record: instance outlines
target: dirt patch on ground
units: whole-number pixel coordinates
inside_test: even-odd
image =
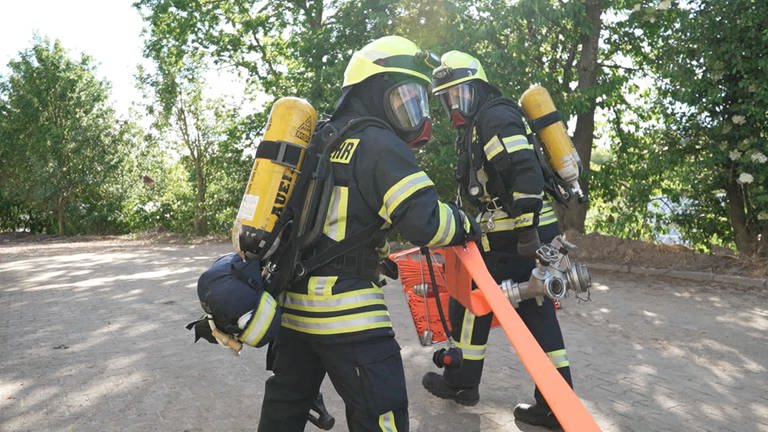
[[[768,258],[761,258],[737,255],[730,251],[724,251],[719,254],[702,254],[680,245],[666,245],[602,235],[597,233],[581,234],[570,231],[565,237],[579,248],[571,253],[574,260],[588,263],[600,263],[666,269],[707,272],[737,275],[758,278],[768,278]],[[146,244],[197,244],[228,241],[224,236],[194,237],[186,237],[168,233],[147,233],[119,236],[86,236],[64,237],[45,235],[33,235],[21,233],[0,233],[0,246],[14,245],[17,252],[41,245],[54,245],[58,243],[89,242],[104,242],[117,245],[121,243]]]
[[[566,237],[571,242],[577,245],[578,249],[572,253],[574,259],[586,262],[591,262],[665,269],[670,269],[690,271],[698,271],[738,275],[757,278],[768,278],[768,258],[763,258],[737,255],[729,250],[714,254],[708,254],[698,253],[682,245],[673,245],[657,244],[636,240],[605,236],[597,233],[581,234],[574,232],[569,232]]]

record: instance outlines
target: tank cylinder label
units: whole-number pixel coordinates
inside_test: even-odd
[[[577,179],[579,175],[579,170],[577,162],[574,160],[573,155],[569,153],[561,158],[560,163],[562,166],[556,169],[561,178],[567,181],[571,181]]]
[[[252,221],[255,215],[256,209],[257,209],[260,197],[256,195],[244,194],[237,216],[237,219],[241,220]]]

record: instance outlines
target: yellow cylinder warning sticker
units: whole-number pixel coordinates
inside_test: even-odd
[[[237,216],[237,219],[252,222],[255,215],[256,209],[257,209],[260,197],[256,195],[245,194],[241,202]]]

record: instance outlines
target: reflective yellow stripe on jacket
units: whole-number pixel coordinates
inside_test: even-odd
[[[429,241],[429,246],[436,247],[447,245],[453,238],[456,233],[456,225],[453,212],[447,204],[440,202],[439,205],[439,225],[434,237]]]
[[[343,240],[345,236],[347,225],[347,215],[349,191],[348,187],[334,186],[331,197],[327,214],[325,220],[323,231],[328,237],[337,242]]]
[[[300,310],[311,312],[331,312],[342,311],[376,304],[385,305],[383,290],[377,286],[367,289],[354,290],[349,292],[324,296],[307,295],[288,291],[283,306],[286,309]]]
[[[494,135],[483,147],[484,152],[486,155],[487,160],[492,160],[496,156],[501,153],[504,149],[504,145],[498,137],[498,136]]]
[[[557,217],[553,207],[551,201],[546,198],[545,197],[539,219],[539,226],[542,226],[554,223],[557,223]]]
[[[435,185],[423,171],[420,171],[405,177],[391,187],[384,195],[382,205],[378,213],[387,223],[392,223],[391,216],[400,204],[410,197],[416,192],[424,188]]]
[[[249,345],[254,346],[259,343],[266,333],[273,319],[276,312],[277,304],[272,296],[265,293],[261,296],[260,302],[255,312],[255,316],[251,319],[249,324],[240,337],[241,341]]]
[[[333,317],[313,318],[287,313],[282,313],[282,326],[304,333],[323,335],[357,332],[379,328],[386,328],[392,326],[390,316],[387,310],[376,311]]]
[[[425,188],[434,186],[434,184],[423,171],[420,171],[405,177],[391,187],[384,195],[382,205],[378,213],[387,223],[392,224],[391,218],[398,207],[415,193]],[[439,223],[433,236],[427,245],[434,247],[438,247],[446,245],[450,243],[456,234],[456,230],[457,224],[452,210],[446,203],[438,202],[438,219]]]
[[[353,290],[336,294],[332,293],[336,277],[311,277],[308,282],[307,294],[290,291],[286,292],[283,302],[282,326],[304,333],[327,335],[356,332],[374,329],[392,327],[391,319],[384,300],[383,289],[374,285],[367,288]]]
[[[494,210],[496,211],[485,212],[481,214],[477,220],[484,232],[491,232],[510,231],[519,228],[533,225],[533,213],[525,213],[513,218],[508,217],[507,213],[502,210]]]
[[[533,215],[532,213],[523,214],[514,218],[509,218],[503,210],[492,211],[481,213],[476,220],[481,226],[484,232],[493,232],[508,231],[532,225]],[[555,223],[558,221],[551,201],[544,195],[543,204],[539,216],[539,222],[538,226],[543,226]],[[534,197],[539,197],[539,195],[530,195]]]
[[[512,135],[514,136],[504,137],[502,140],[504,146],[508,153],[513,153],[517,151],[524,150],[533,150],[533,145],[529,143],[527,137],[523,135]]]
[[[525,135],[516,135],[500,138],[495,135],[483,146],[483,150],[486,156],[487,160],[491,160],[505,150],[509,154],[522,150],[533,150],[533,145],[530,143]]]

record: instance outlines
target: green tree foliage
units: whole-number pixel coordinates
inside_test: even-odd
[[[12,74],[0,81],[0,167],[2,183],[0,190],[0,228],[12,230],[20,229],[62,234],[109,232],[121,229],[120,199],[129,187],[123,180],[128,167],[125,163],[127,158],[130,128],[116,120],[113,111],[107,103],[109,86],[95,77],[92,60],[84,54],[78,61],[71,60],[59,41],[52,42],[37,37],[33,47],[20,53],[19,58],[8,63]]]
[[[584,121],[578,128],[578,143],[588,169],[594,126],[593,122],[595,101],[600,95],[616,90],[615,84],[598,88],[596,66],[602,4],[596,1],[569,3],[540,0],[525,0],[512,4],[484,1],[449,0],[439,1],[295,1],[278,3],[230,1],[206,2],[178,2],[167,0],[142,0],[136,3],[149,24],[148,53],[160,62],[181,64],[185,55],[203,52],[218,64],[243,70],[252,78],[256,89],[274,96],[290,94],[307,98],[322,112],[329,112],[338,96],[343,69],[351,53],[369,40],[387,33],[398,33],[412,38],[425,47],[440,52],[450,49],[462,49],[478,55],[486,64],[493,82],[515,99],[532,83],[539,82],[548,86],[565,113],[580,113]],[[427,150],[420,156],[442,158],[444,152]],[[575,93],[570,90],[572,85],[579,87]]]
[[[616,44],[648,73],[647,79],[654,82],[640,95],[647,105],[634,110],[634,116],[615,113],[615,129],[618,133],[615,150],[617,157],[609,172],[614,179],[622,175],[635,180],[616,192],[628,201],[630,213],[639,214],[651,194],[667,195],[682,208],[670,218],[678,224],[687,238],[699,245],[734,243],[740,252],[756,253],[768,237],[768,86],[765,81],[768,39],[764,24],[768,18],[768,3],[750,0],[706,1],[678,3],[669,1],[637,3],[622,31],[614,35]]]
[[[241,177],[248,170],[243,163],[243,151],[250,128],[245,128],[239,107],[226,102],[222,98],[210,99],[204,95],[205,82],[202,77],[203,70],[199,56],[191,55],[187,63],[176,69],[171,69],[161,61],[156,62],[162,72],[156,74],[140,73],[140,81],[145,91],[150,94],[145,107],[155,120],[151,127],[157,134],[160,146],[176,157],[172,160],[166,158],[160,165],[168,168],[155,173],[157,189],[144,194],[144,200],[141,206],[150,217],[136,219],[156,223],[155,228],[166,228],[175,231],[204,235],[209,233],[213,221],[216,232],[222,232],[221,221],[224,217],[229,217],[229,225],[234,217],[234,208],[237,204],[234,192],[243,181]],[[186,179],[187,185],[180,182],[179,168],[187,173]]]
[[[765,2],[744,0],[676,2],[668,0],[588,0],[577,2],[546,0],[495,1],[487,0],[406,0],[326,1],[314,0],[275,2],[229,0],[207,1],[139,0],[136,4],[148,23],[146,54],[155,60],[161,73],[168,78],[195,59],[205,58],[219,68],[241,71],[248,77],[250,96],[266,94],[270,98],[291,95],[307,98],[322,113],[330,112],[339,94],[344,67],[352,52],[367,42],[385,34],[401,34],[438,53],[451,49],[468,51],[482,60],[491,81],[507,96],[516,99],[534,82],[547,87],[565,120],[575,127],[573,139],[584,165],[583,184],[592,197],[590,227],[631,237],[651,237],[669,223],[679,224],[687,239],[696,244],[735,242],[743,252],[757,250],[757,237],[766,238],[766,193],[765,86],[760,79],[765,63]],[[453,196],[453,134],[435,103],[435,140],[416,154],[445,199]],[[566,228],[584,229],[587,206],[573,204],[563,211]],[[680,211],[668,216],[651,215],[647,203],[660,194],[670,198]],[[599,156],[600,172],[592,172],[592,149],[596,138],[610,142],[610,154]],[[248,123],[240,123],[250,136],[257,136],[267,109]],[[607,123],[599,124],[599,112],[608,113]]]
[[[254,116],[243,117],[234,110],[205,102],[200,91],[200,65],[218,67],[241,72],[247,77],[248,92],[273,98],[290,95],[308,98],[319,112],[330,112],[339,94],[341,78],[349,55],[367,39],[366,32],[387,33],[387,14],[393,12],[388,2],[370,1],[363,4],[348,2],[327,6],[322,2],[282,2],[278,3],[230,1],[206,2],[181,2],[161,0],[148,0],[135,3],[149,24],[145,53],[156,63],[158,74],[150,82],[159,103],[158,110],[181,135],[174,141],[185,144],[185,159],[197,191],[194,199],[199,221],[202,214],[215,220],[217,232],[224,226],[230,228],[248,177],[253,148],[252,140],[264,126],[268,109]],[[209,140],[197,140],[183,130],[192,130],[180,116],[182,104],[188,120],[195,118],[197,131],[209,130]]]
[[[339,93],[343,71],[352,52],[368,41],[391,31],[396,2],[384,0],[350,1],[321,1],[317,0],[274,2],[231,0],[182,2],[170,0],[141,0],[135,3],[149,25],[146,53],[164,68],[178,68],[192,52],[209,59],[219,67],[231,68],[246,73],[252,92],[262,92],[272,97],[291,95],[307,98],[320,112],[330,112]]]

